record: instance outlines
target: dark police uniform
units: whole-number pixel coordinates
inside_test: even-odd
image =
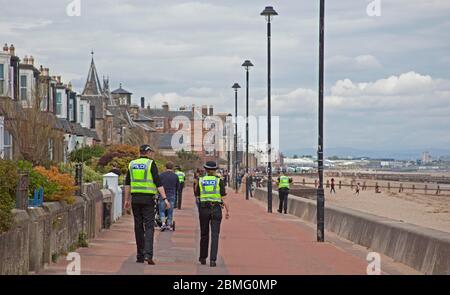
[[[161,187],[162,185],[155,162],[151,159],[147,157],[141,156],[140,158],[131,162],[125,178],[125,185],[131,186],[131,204],[134,220],[134,227],[137,250],[137,261],[142,262],[146,259],[153,259],[153,253],[154,228],[155,206],[155,195],[157,192],[157,187]],[[139,172],[144,173],[140,178]],[[135,174],[133,177],[133,170],[135,170]],[[141,167],[140,165],[146,165]]]
[[[199,178],[197,186],[195,188],[195,195],[199,201],[199,214],[201,234],[200,247],[200,255],[199,260],[202,264],[206,263],[205,261],[208,256],[209,236],[209,231],[211,227],[211,243],[210,258],[211,266],[215,266],[215,262],[217,258],[220,228],[222,217],[222,197],[226,195],[224,182],[217,176],[204,176]]]

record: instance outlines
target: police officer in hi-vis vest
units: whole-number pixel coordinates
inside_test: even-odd
[[[146,262],[151,265],[155,264],[153,260],[154,221],[155,215],[155,195],[159,192],[168,209],[171,205],[168,201],[158,173],[158,169],[154,160],[150,158],[152,150],[149,145],[142,145],[140,148],[140,157],[130,162],[127,174],[125,180],[125,206],[128,210],[130,206],[130,192],[131,194],[131,206],[134,218],[134,227],[137,250],[137,263],[142,263]]]
[[[185,174],[181,169],[179,165],[175,166],[175,173],[178,177],[180,186],[179,184],[176,200],[175,207],[179,209],[181,209],[182,199],[182,194],[184,186],[185,180]]]
[[[284,208],[284,214],[287,214],[288,196],[290,187],[290,183],[292,183],[292,178],[291,178],[287,176],[282,172],[281,171],[280,175],[277,180],[278,188],[279,188],[278,192],[279,196],[279,207],[278,212],[281,213]]]
[[[208,257],[209,237],[209,231],[211,231],[210,267],[216,267],[220,228],[222,217],[222,207],[225,207],[226,211],[226,219],[229,219],[229,209],[223,198],[226,194],[224,182],[216,175],[216,171],[218,168],[216,163],[212,161],[208,161],[204,166],[207,172],[206,176],[200,176],[195,188],[195,195],[199,201],[199,214],[201,235],[200,246],[200,253],[199,262],[202,264],[206,264],[206,258]]]

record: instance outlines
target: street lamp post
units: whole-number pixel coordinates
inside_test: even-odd
[[[234,163],[233,176],[235,189],[236,193],[238,191],[237,176],[238,163],[237,158],[237,95],[238,89],[241,88],[239,84],[237,83],[233,83],[235,84],[231,87],[235,90],[235,124],[234,143]]]
[[[267,21],[267,50],[268,54],[267,58],[268,80],[268,136],[268,146],[267,150],[268,162],[267,170],[268,180],[267,186],[268,194],[268,212],[271,213],[272,211],[272,169],[271,148],[272,150],[271,143],[271,20],[273,16],[274,16],[279,14],[274,10],[272,6],[267,6],[260,14],[265,17]]]
[[[230,156],[231,150],[231,146],[230,142],[231,142],[230,138],[231,132],[231,122],[232,114],[228,114],[227,117],[227,137],[226,135],[227,143],[227,171],[228,175],[227,178],[228,186],[230,181],[231,162],[231,154]]]
[[[323,142],[324,144],[323,135],[323,121],[324,103],[323,99],[324,83],[324,28],[325,6],[325,0],[320,0],[320,6],[319,43],[319,89],[318,103],[319,107],[318,114],[318,163],[319,185],[317,192],[317,242],[324,242],[324,207],[325,203],[323,183],[323,172],[324,168],[323,161],[323,149],[324,151]]]
[[[249,188],[247,182],[249,178],[248,174],[249,172],[249,157],[248,159],[249,153],[248,155],[249,149],[249,125],[248,121],[249,113],[249,68],[253,66],[253,65],[250,60],[247,60],[241,65],[245,68],[246,72],[246,172],[247,176],[246,187],[246,200],[250,199],[249,198]]]

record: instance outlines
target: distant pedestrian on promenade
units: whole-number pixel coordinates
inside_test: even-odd
[[[286,176],[282,171],[277,179],[277,183],[279,190],[278,189],[279,199],[279,207],[278,212],[281,213],[283,212],[282,210],[284,209],[284,214],[287,214],[288,197],[290,188],[290,185],[293,181],[291,177]]]
[[[167,208],[170,208],[170,204],[167,198],[164,188],[160,179],[156,164],[151,157],[152,151],[150,145],[142,145],[140,148],[140,157],[134,160],[129,163],[128,170],[125,179],[125,208],[129,209],[131,204],[134,220],[134,227],[137,250],[137,263],[144,263],[146,260],[149,265],[154,265],[153,256],[154,229],[155,213],[155,195],[159,192]]]
[[[175,173],[177,176],[179,180],[179,186],[177,190],[175,206],[176,208],[181,209],[182,200],[182,196],[185,182],[185,173],[182,171],[180,166],[178,165],[176,166],[175,167]]]
[[[208,175],[200,177],[195,188],[195,195],[199,201],[199,213],[201,237],[200,244],[200,253],[199,262],[204,265],[208,256],[210,229],[211,232],[210,266],[215,268],[217,258],[219,238],[222,215],[222,207],[225,207],[226,211],[226,219],[229,219],[229,209],[223,198],[226,194],[226,190],[223,181],[216,175],[217,165],[214,161],[208,161],[204,166]]]
[[[162,224],[160,230],[163,231],[167,229],[169,230],[173,230],[173,210],[175,207],[176,195],[179,190],[180,183],[178,175],[173,171],[173,163],[167,161],[166,166],[166,171],[160,174],[160,179],[166,193],[167,199],[170,204],[170,208],[166,209],[165,202],[163,202],[160,195],[159,212]],[[167,215],[165,214],[167,210]]]
[[[331,180],[331,187],[330,194],[334,192],[336,195],[335,186],[335,182],[333,177]]]
[[[252,172],[248,174],[247,179],[247,189],[249,193],[249,195],[252,199],[253,197],[253,186],[254,176],[254,172]]]
[[[360,189],[360,183],[358,182],[355,189],[355,194],[358,195],[359,195]]]

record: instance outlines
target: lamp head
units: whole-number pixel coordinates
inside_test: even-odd
[[[250,60],[245,60],[243,64],[242,65],[242,66],[247,68],[248,69],[250,67],[254,66],[251,62]]]
[[[262,11],[260,15],[265,16],[268,21],[270,21],[273,16],[278,15],[278,13],[274,10],[272,6],[266,6],[264,10]]]
[[[231,87],[237,91],[238,88],[241,88],[239,84],[237,83],[233,83],[235,84]]]

